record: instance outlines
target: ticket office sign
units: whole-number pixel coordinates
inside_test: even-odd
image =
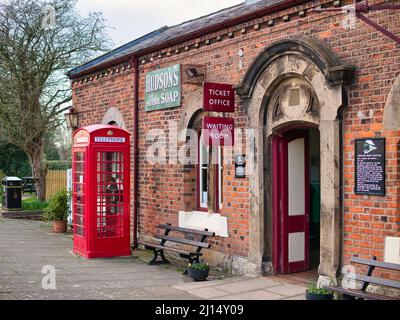
[[[203,83],[203,111],[226,112],[234,112],[235,108],[235,95],[234,91],[233,86],[228,84],[210,83]]]
[[[385,138],[366,138],[364,139],[357,139],[355,142],[355,194],[366,195],[376,195],[385,196]]]

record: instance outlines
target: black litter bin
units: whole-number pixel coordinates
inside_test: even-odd
[[[5,177],[2,181],[3,194],[2,201],[2,208],[6,210],[22,210],[22,180],[17,177]]]

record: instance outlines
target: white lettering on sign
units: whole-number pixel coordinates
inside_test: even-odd
[[[77,137],[76,139],[76,143],[88,143],[88,137],[82,136],[84,137]]]
[[[104,143],[124,143],[126,141],[125,137],[95,137],[95,142]]]
[[[230,91],[226,90],[221,90],[209,89],[210,95],[219,96],[229,97],[230,95]]]
[[[224,124],[206,123],[206,129],[207,129],[211,130],[216,129],[220,131],[225,129],[229,130],[233,130],[234,125],[232,124]]]
[[[151,92],[163,89],[167,89],[178,85],[179,83],[179,70],[178,68],[174,68],[170,69],[167,68],[162,70],[164,71],[158,74],[150,75],[149,75],[146,80],[146,92]]]
[[[210,98],[208,101],[210,106],[224,106],[229,107],[230,105],[230,100],[224,99],[216,99]],[[230,97],[231,92],[227,90],[221,90],[209,89],[209,92],[210,96]]]

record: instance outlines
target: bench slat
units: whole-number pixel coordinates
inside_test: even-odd
[[[163,249],[171,251],[182,254],[189,255],[190,255],[190,252],[183,250],[175,248],[164,246],[163,246],[159,244],[152,243],[146,242],[138,242],[138,243],[143,245],[146,246],[159,249]],[[198,255],[202,255],[201,253]]]
[[[362,264],[366,265],[375,266],[375,267],[388,269],[400,271],[400,264],[389,263],[376,261],[377,260],[365,259],[354,256],[351,258],[351,262],[354,263]]]
[[[398,281],[381,278],[371,277],[369,276],[356,274],[355,277],[356,280],[360,281],[367,282],[379,285],[387,286],[395,288],[400,289],[400,282]]]
[[[216,234],[213,232],[202,230],[191,229],[187,228],[183,228],[169,225],[165,224],[159,224],[161,225],[157,225],[157,227],[163,229],[167,229],[175,231],[179,231],[179,232],[196,234],[200,235],[213,236]]]
[[[327,285],[323,285],[323,289],[324,288],[328,290],[344,294],[365,299],[374,300],[399,300],[398,298],[392,297],[375,294],[364,292],[360,290],[350,289],[346,289]]]
[[[156,235],[155,238],[168,241],[184,244],[201,247],[206,248],[210,248],[211,245],[207,243],[203,242],[196,241],[187,239],[180,238],[176,238],[162,235]]]

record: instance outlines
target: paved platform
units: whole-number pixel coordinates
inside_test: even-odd
[[[106,259],[85,259],[72,254],[72,236],[68,234],[58,234],[52,233],[49,224],[38,221],[0,219],[0,299],[139,299],[166,299],[170,300],[193,299],[261,299],[265,300],[298,299],[304,299],[305,285],[286,281],[281,277],[248,278],[244,277],[213,277],[211,281],[199,282],[194,282],[179,271],[179,267],[173,265],[163,266],[149,266],[143,257],[136,255],[130,257]],[[44,266],[53,266],[55,270],[55,289],[44,289],[42,281],[45,276],[42,272]],[[50,282],[44,281],[44,286],[48,286]]]

